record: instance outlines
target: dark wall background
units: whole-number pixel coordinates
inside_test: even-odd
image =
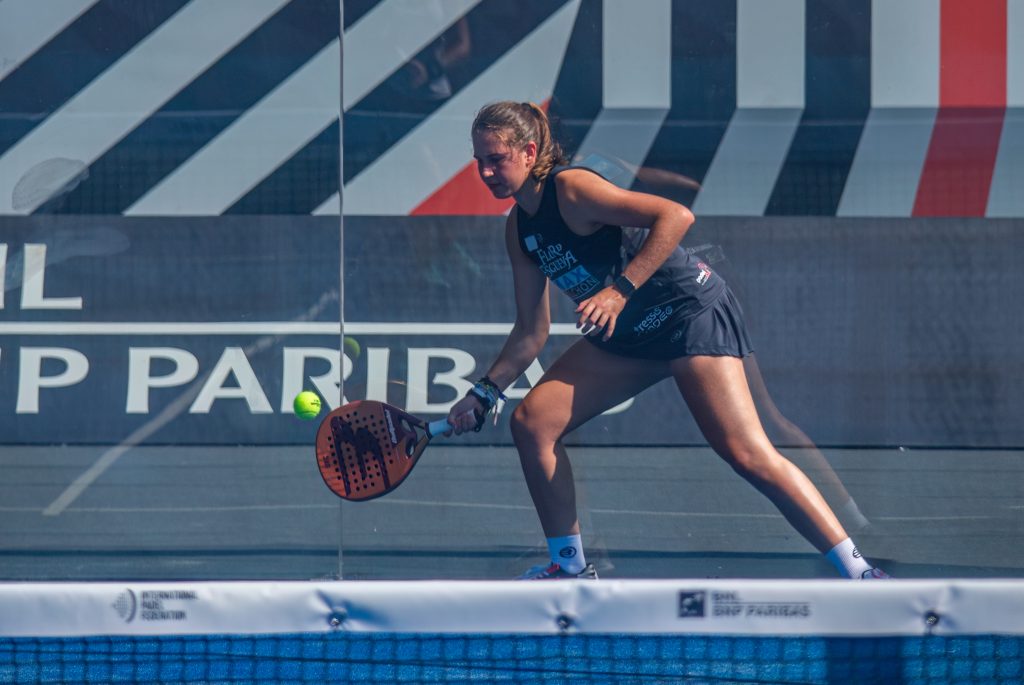
[[[299,347],[337,348],[340,341],[329,326],[338,320],[339,231],[336,219],[309,217],[155,219],[38,217],[0,219],[2,242],[8,246],[4,306],[0,311],[0,433],[6,443],[117,442],[177,400],[187,387],[152,389],[149,414],[125,414],[129,347],[172,347],[187,350],[200,360],[200,375],[212,368],[227,347],[242,347],[274,412],[254,415],[240,398],[222,397],[205,413],[181,412],[148,439],[157,443],[302,443],[314,426],[281,411],[283,349]],[[699,251],[728,279],[744,306],[757,350],[757,361],[772,404],[816,443],[829,445],[1024,446],[1021,397],[1024,281],[1016,264],[1024,239],[1011,221],[955,219],[854,220],[811,218],[701,219],[683,243]],[[514,312],[500,217],[351,217],[345,226],[345,310],[349,335],[359,343],[359,355],[350,350],[351,374],[344,386],[349,401],[366,393],[369,349],[388,349],[388,401],[404,406],[407,396],[409,349],[460,349],[476,359],[470,380],[483,373],[499,349],[503,336],[444,331],[429,334],[389,332],[386,323],[510,323]],[[573,441],[602,444],[700,443],[701,439],[673,385],[665,383],[642,394],[628,411],[596,419],[573,435]],[[89,358],[89,376],[71,387],[41,389],[38,414],[16,413],[20,350],[27,347],[71,348]],[[25,243],[47,244],[46,298],[82,296],[79,311],[21,310],[21,254]],[[171,331],[120,333],[116,324],[149,322],[158,324],[225,323],[257,325],[259,332],[207,335]],[[454,389],[429,380],[453,367],[442,352],[430,363],[425,397],[433,404],[454,401]],[[553,335],[540,360],[544,368],[574,340],[574,335]],[[467,438],[478,442],[507,442],[507,410],[499,427]],[[555,323],[573,322],[568,299],[553,293]],[[71,329],[43,334],[40,324],[103,324],[86,334]],[[56,375],[63,369],[55,362],[43,374]],[[306,375],[326,372],[313,362]],[[234,388],[239,380],[229,377],[221,385]],[[321,328],[292,328],[318,322]]]
[[[1019,305],[1024,286],[1016,261],[1024,240],[1012,221],[969,219],[850,219],[806,218],[700,219],[683,244],[702,251],[731,284],[744,306],[757,350],[757,362],[771,403],[817,443],[834,445],[1017,446],[1024,444],[1024,406],[1019,388],[1024,362],[1020,347],[1024,325]],[[501,322],[514,318],[499,218],[363,218],[348,219],[346,234],[346,315],[349,321],[414,320]],[[629,411],[598,419],[576,432],[574,440],[596,443],[669,443],[702,441],[673,386],[666,382],[643,394]],[[416,346],[455,344],[473,352],[481,374],[500,347],[499,337],[455,340],[420,336]],[[573,322],[567,298],[555,293],[555,321]],[[546,365],[572,338],[553,335],[542,361]],[[402,346],[402,340],[384,336],[366,344]],[[359,365],[349,383],[360,382]],[[447,399],[439,387],[437,401]],[[401,400],[400,386],[392,399]],[[392,370],[401,379],[403,368]]]

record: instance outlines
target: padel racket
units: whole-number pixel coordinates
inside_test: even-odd
[[[429,423],[383,402],[368,400],[350,402],[330,412],[321,423],[317,433],[316,446],[317,462],[322,476],[329,489],[341,498],[352,501],[364,501],[384,495],[397,488],[409,474],[432,438],[452,429],[445,418]]]

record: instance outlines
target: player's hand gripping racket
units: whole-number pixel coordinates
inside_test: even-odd
[[[317,462],[323,479],[332,492],[344,499],[352,501],[364,501],[384,495],[397,488],[409,474],[433,437],[452,430],[446,418],[428,423],[395,407],[379,401],[362,400],[349,403],[330,412],[321,423],[317,433],[316,446]]]

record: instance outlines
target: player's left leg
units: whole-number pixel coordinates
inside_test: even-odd
[[[805,474],[778,452],[767,437],[757,413],[744,372],[742,359],[728,356],[694,356],[675,359],[671,364],[672,374],[698,425],[711,446],[731,467],[770,499],[791,524],[820,551],[826,553],[848,536],[818,490]]]
[[[750,354],[742,359],[744,370],[758,414],[767,433],[775,444],[782,444],[796,449],[787,456],[813,480],[844,526],[859,530],[867,527],[870,523],[821,451],[801,429],[786,417],[776,405],[768,391],[755,354]]]

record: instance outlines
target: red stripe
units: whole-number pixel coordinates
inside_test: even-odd
[[[938,112],[913,209],[913,216],[984,216],[1002,129],[1006,103],[1007,52],[1007,0],[941,0],[940,108]]]
[[[501,200],[495,199],[478,175],[475,161],[469,164],[412,211],[410,215],[502,215],[507,213],[515,202],[510,198]]]
[[[514,204],[514,200],[510,198],[501,200],[494,198],[478,175],[476,162],[472,161],[445,184],[436,190],[433,194],[412,210],[411,215],[506,215]],[[546,113],[550,107],[550,98],[539,105]]]
[[[1004,109],[943,109],[938,112],[913,211],[913,216],[984,216],[1003,124]]]
[[[941,0],[940,107],[1006,107],[1007,57],[1007,0]]]

